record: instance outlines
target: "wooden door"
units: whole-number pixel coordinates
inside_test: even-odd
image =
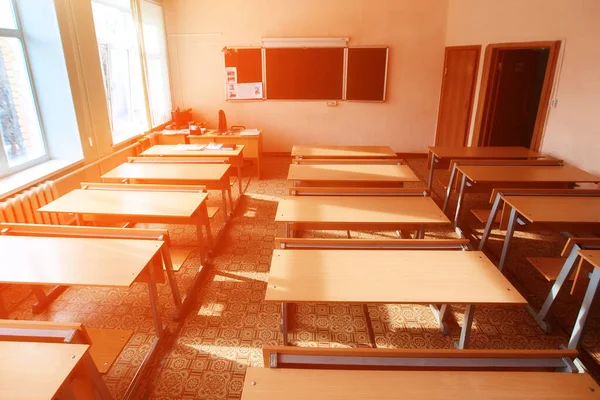
[[[549,54],[549,49],[516,49],[514,50],[500,50],[495,65],[496,73],[495,82],[491,98],[489,126],[485,136],[484,144],[492,146],[521,146],[529,148],[533,137]]]
[[[458,47],[447,47],[445,52],[444,73],[441,92],[435,146],[465,146],[467,142],[470,121],[481,46],[460,46]]]

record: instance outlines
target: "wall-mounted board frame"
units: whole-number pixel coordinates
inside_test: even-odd
[[[264,100],[263,60],[263,49],[259,47],[247,48],[226,48],[223,49],[224,54],[225,74],[226,96],[226,101],[253,100]]]
[[[276,41],[268,41],[264,39],[264,47],[240,48],[224,48],[225,58],[226,101],[253,100],[280,101],[321,101],[382,102],[386,100],[389,53],[389,48],[385,46],[347,46],[347,37],[328,44],[323,37],[312,46],[308,40],[298,42],[293,38],[283,38]]]

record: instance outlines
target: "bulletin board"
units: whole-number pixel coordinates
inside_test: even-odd
[[[226,96],[227,100],[263,100],[264,96],[262,53],[262,48],[225,48],[223,51],[225,55],[225,68]]]
[[[267,100],[343,100],[344,68],[344,48],[266,48],[265,52]]]
[[[388,53],[389,49],[385,47],[349,47],[347,51],[347,75],[346,100],[353,101],[385,101],[387,77]]]

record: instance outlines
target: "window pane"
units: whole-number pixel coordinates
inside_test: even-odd
[[[153,128],[170,120],[171,104],[171,99],[167,59],[166,34],[164,24],[162,6],[145,1],[141,1],[141,7],[145,55],[146,57],[148,87],[150,108]]]
[[[92,7],[96,34],[98,42],[107,99],[111,122],[114,143],[144,132],[148,130],[148,125],[144,95],[142,73],[137,36],[128,0],[112,1],[115,5],[108,5],[92,1]]]
[[[0,0],[0,28],[11,29],[15,29],[17,28],[10,0]]]
[[[16,38],[0,37],[0,130],[4,151],[10,168],[16,167],[32,160],[45,156],[46,153],[28,71],[26,67],[23,48],[20,39]]]

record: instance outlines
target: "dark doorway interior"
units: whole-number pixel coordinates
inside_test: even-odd
[[[536,48],[534,49],[502,49],[498,51],[495,65],[492,72],[490,100],[486,121],[483,132],[483,145],[494,146],[518,146],[531,147],[548,61],[550,52],[548,48]]]

